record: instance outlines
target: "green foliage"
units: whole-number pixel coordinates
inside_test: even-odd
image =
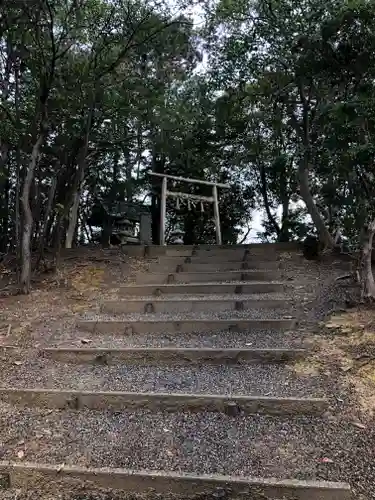
[[[279,215],[281,205],[290,238],[300,237],[308,226],[303,219],[304,215],[295,204],[299,199],[299,171],[303,163],[310,174],[310,189],[313,202],[320,212],[324,223],[333,231],[339,224],[347,235],[356,241],[363,222],[375,211],[373,191],[374,138],[375,4],[364,0],[340,2],[335,0],[296,3],[290,0],[271,1],[267,0],[232,2],[222,0],[206,10],[206,33],[210,55],[212,81],[218,89],[227,92],[220,105],[230,108],[220,112],[222,135],[231,131],[238,139],[237,147],[233,153],[233,159],[262,196],[258,205],[266,211],[264,239],[280,238],[283,222]]]

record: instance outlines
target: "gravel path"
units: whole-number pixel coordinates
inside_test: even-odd
[[[85,314],[79,319],[93,321],[137,321],[147,320],[156,321],[172,321],[177,322],[184,319],[230,319],[234,318],[253,319],[274,319],[286,317],[288,319],[296,317],[298,313],[303,314],[297,308],[289,307],[284,309],[278,307],[274,309],[268,308],[259,309],[259,308],[241,310],[237,311],[233,310],[214,311],[204,310],[206,311],[158,313],[154,314],[148,313],[131,313],[115,315],[105,314]]]
[[[161,296],[150,295],[146,296],[137,296],[133,297],[119,298],[117,294],[113,294],[113,296],[110,300],[125,301],[129,300],[146,301],[173,301],[194,300],[201,301],[203,296],[205,301],[216,300],[288,300],[292,301],[295,299],[294,294],[281,293],[273,292],[274,293],[250,294],[235,294],[231,293],[225,294],[203,294],[199,296],[191,294],[179,294],[172,296],[171,295]],[[107,296],[105,300],[109,300]]]
[[[142,410],[111,413],[85,410],[52,411],[22,408],[0,404],[1,460],[22,460],[81,465],[108,466],[193,472],[265,476],[304,479],[345,480],[355,486],[356,500],[374,499],[375,455],[375,423],[364,428],[353,425],[352,418],[340,416],[341,408],[322,419],[298,418],[283,419],[274,417],[241,415],[235,418],[216,413],[150,413]],[[296,396],[335,396],[339,404],[346,399],[334,377],[298,377],[285,366],[266,365],[216,366],[147,367],[120,364],[104,366],[62,364],[38,358],[32,358],[21,364],[5,363],[2,384],[11,387],[33,387],[105,390],[218,393],[225,394]],[[308,325],[323,319],[330,310],[341,305],[347,294],[334,279],[345,272],[333,263],[308,262],[295,253],[282,253],[264,256],[264,250],[253,254],[257,262],[250,263],[261,270],[277,266],[284,271],[281,281],[291,277],[285,294],[215,295],[168,295],[168,300],[232,298],[236,300],[247,299],[284,298],[285,308],[186,314],[158,315],[133,314],[115,317],[129,321],[144,319],[175,320],[197,318],[261,318],[294,317],[301,321],[304,331],[282,332],[277,331],[225,332],[128,336],[94,335],[89,346],[117,347],[136,346],[278,347],[297,346],[309,335]],[[57,325],[46,325],[33,336],[34,347],[41,345],[82,346],[81,338],[91,338],[89,333],[77,331],[71,318]],[[28,500],[36,498],[46,500],[129,500],[134,495],[106,492],[91,494],[80,492],[57,493],[58,485],[54,482],[55,491],[45,499],[39,491],[32,496],[18,492],[12,496],[0,494],[1,500]],[[102,299],[117,299],[119,290],[128,278],[128,271],[121,274],[116,270],[111,277],[112,286],[98,294],[98,308]],[[134,299],[165,300],[165,297],[136,297]],[[170,500],[168,495],[155,496],[155,500]],[[276,259],[265,264],[260,262],[264,258]],[[100,319],[94,313],[84,319]]]
[[[318,419],[298,418],[284,419],[261,416],[241,416],[234,418],[219,414],[206,413],[194,414],[180,413],[118,412],[114,413],[91,411],[55,411],[51,413],[44,410],[26,409],[11,412],[3,406],[0,413],[1,426],[8,431],[1,437],[7,446],[2,449],[2,460],[18,460],[17,455],[20,450],[24,451],[23,460],[58,464],[103,467],[118,467],[135,469],[166,470],[193,473],[210,473],[268,477],[310,479],[317,477],[321,468],[319,459],[327,455],[327,448],[325,427],[331,424]]]
[[[137,493],[131,493],[108,490],[102,490],[96,489],[95,492],[89,491],[85,485],[77,482],[73,490],[68,491],[65,485],[55,479],[52,497],[50,492],[44,494],[39,490],[29,490],[26,492],[20,492],[20,490],[12,489],[2,492],[0,500],[94,500],[142,500],[146,497]],[[183,500],[230,500],[234,497],[232,495],[228,496],[222,488],[218,488],[214,493],[208,493],[204,492],[194,496],[176,495],[166,492],[161,493],[147,492],[147,500]],[[264,500],[264,494],[257,496],[252,495],[251,500]],[[273,500],[285,500],[285,498],[273,498]]]
[[[278,365],[245,365],[229,366],[221,365],[217,366],[209,365],[175,366],[147,366],[127,365],[123,363],[105,366],[99,365],[76,365],[60,363],[39,358],[4,371],[2,378],[2,386],[19,387],[22,380],[22,387],[67,388],[85,390],[148,392],[152,391],[172,393],[176,392],[189,393],[256,395],[298,396],[319,396],[324,394],[319,377],[299,378],[290,370],[286,367]]]
[[[207,333],[208,332],[185,334],[180,333],[176,334],[165,333],[163,334],[144,334],[120,336],[118,335],[102,335],[78,332],[72,332],[68,331],[61,335],[53,336],[46,344],[51,347],[80,347],[84,346],[95,347],[117,348],[134,347],[218,347],[222,348],[226,347],[261,348],[301,347],[308,335],[297,330],[288,332],[264,330],[263,329],[249,331],[233,332],[228,331]],[[84,344],[87,339],[92,341]]]

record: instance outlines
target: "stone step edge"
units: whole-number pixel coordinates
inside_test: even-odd
[[[203,271],[205,270],[193,271],[189,270],[185,271],[175,271],[171,272],[165,271],[149,271],[151,270],[139,271],[138,274],[144,276],[163,275],[167,277],[170,275],[172,276],[176,275],[176,276],[180,277],[184,275],[196,274],[201,275],[207,275],[225,274],[234,275],[238,274],[245,275],[269,274],[274,274],[280,270],[264,269],[240,269],[223,270],[211,271],[213,270]]]
[[[149,273],[154,272],[160,273],[161,272],[169,273],[184,272],[203,272],[207,269],[207,272],[225,272],[229,271],[238,272],[270,272],[285,271],[282,266],[284,261],[276,260],[261,260],[251,261],[235,260],[229,259],[220,261],[211,259],[202,262],[196,260],[189,262],[184,261],[180,258],[176,258],[172,257],[173,261],[163,260],[150,260],[147,262],[148,268],[144,271]],[[232,269],[224,268],[229,265]]]
[[[223,329],[231,331],[240,331],[241,329],[262,328],[294,328],[297,324],[297,319],[234,319],[208,319],[204,318],[174,319],[147,319],[131,321],[125,319],[121,320],[115,318],[111,319],[87,319],[77,320],[76,324],[77,328],[83,331],[94,333],[108,333],[122,335],[130,335],[142,332],[150,333],[152,328],[159,327],[159,330],[172,331],[177,333],[182,332],[187,333],[197,331],[203,331],[198,329],[204,327],[211,330],[216,331]]]
[[[113,300],[104,300],[101,305],[133,302],[138,303],[143,303],[154,302],[158,303],[169,302],[175,303],[186,302],[202,302],[202,297],[197,297],[195,294],[190,297],[178,298],[171,296],[163,296],[159,298],[152,296],[137,298],[130,297]],[[210,296],[205,298],[205,302],[241,302],[239,303],[248,302],[258,303],[268,302],[277,304],[278,303],[285,303],[286,297],[280,298],[253,298],[250,293],[249,298],[241,296],[237,298],[233,298],[232,294],[226,294],[228,297],[223,296],[223,298],[217,298]]]
[[[274,281],[244,281],[222,282],[200,282],[182,283],[178,283],[142,284],[133,283],[121,286],[120,289],[137,288],[141,287],[144,288],[153,288],[158,287],[175,288],[179,287],[200,286],[209,286],[213,285],[228,286],[232,286],[236,285],[240,286],[247,285],[245,286],[262,285],[279,285],[290,286],[290,282]]]
[[[225,364],[230,363],[234,364],[244,362],[271,363],[278,363],[300,359],[306,356],[308,350],[303,348],[255,348],[251,349],[245,348],[183,348],[166,347],[154,348],[142,347],[120,348],[90,347],[86,348],[76,347],[56,347],[54,348],[44,348],[39,351],[42,356],[62,362],[81,363],[95,363],[108,364],[114,361],[124,361],[134,363],[148,363],[152,361],[172,363],[190,363],[199,362]]]
[[[45,389],[41,388],[19,389],[0,387],[0,400],[11,404],[32,405],[40,407],[63,409],[72,409],[79,410],[85,408],[96,410],[113,410],[146,408],[155,411],[161,410],[166,411],[196,411],[223,412],[234,417],[241,412],[248,414],[289,415],[321,415],[330,407],[327,398],[319,398],[307,397],[303,398],[262,396],[226,395],[187,393],[128,392],[116,391],[105,392],[93,391],[85,391],[69,389]]]
[[[106,488],[131,492],[140,492],[171,493],[177,495],[195,495],[205,492],[223,491],[228,488],[228,498],[245,494],[259,493],[272,499],[288,496],[296,500],[349,500],[351,496],[350,487],[347,483],[310,480],[306,481],[290,479],[281,480],[270,478],[244,477],[221,475],[197,475],[185,473],[123,469],[117,468],[87,468],[76,466],[63,466],[29,462],[17,463],[0,462],[0,474],[6,477],[8,487],[23,489],[32,489],[33,483],[38,489],[55,481],[82,481],[87,489]]]
[[[177,298],[163,295],[158,298],[153,297],[145,298],[135,298],[103,301],[100,305],[100,312],[103,314],[118,315],[135,313],[154,314],[158,313],[171,314],[178,312],[187,313],[217,311],[232,310],[239,311],[257,309],[278,309],[285,308],[286,303],[293,304],[293,300],[285,298],[271,299],[264,299],[240,298],[238,301],[237,298],[204,298],[204,300],[196,296],[193,298]]]

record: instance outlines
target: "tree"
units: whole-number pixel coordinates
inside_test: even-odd
[[[229,89],[244,106],[250,133],[245,127],[249,151],[253,151],[252,160],[245,159],[246,168],[258,162],[259,188],[270,226],[278,235],[280,229],[272,212],[272,204],[270,200],[269,179],[275,178],[279,169],[289,163],[291,181],[296,170],[300,195],[306,206],[322,243],[328,248],[334,245],[333,231],[340,225],[346,234],[359,241],[364,222],[369,231],[365,248],[368,263],[371,253],[373,198],[370,187],[373,167],[373,153],[371,145],[373,106],[372,100],[374,75],[374,5],[364,0],[352,2],[302,2],[297,5],[289,0],[276,2],[260,0],[256,2],[247,1],[238,3],[219,2],[208,7],[206,14],[206,35],[211,53],[213,77],[219,88]],[[367,270],[364,274],[365,294],[374,296],[371,278],[371,266],[367,264]],[[278,192],[285,191],[285,183],[276,182]],[[291,190],[291,198],[298,193],[288,179]],[[285,146],[281,152],[278,146],[281,137]],[[252,106],[245,106],[250,94]]]
[[[196,60],[191,33],[193,24],[181,15],[172,15],[167,4],[159,3],[157,9],[146,1],[69,0],[32,2],[3,2],[0,8],[0,44],[2,71],[0,106],[4,114],[1,148],[0,183],[5,188],[0,195],[0,222],[2,226],[1,251],[20,248],[19,236],[22,230],[22,257],[21,288],[26,294],[30,290],[31,250],[38,248],[38,263],[42,260],[45,245],[71,247],[76,238],[78,224],[83,224],[98,193],[106,190],[109,184],[115,190],[124,169],[127,180],[127,196],[132,197],[134,170],[140,171],[144,146],[142,137],[148,134],[155,104],[162,101],[169,88],[187,77]],[[16,239],[10,238],[15,227]]]

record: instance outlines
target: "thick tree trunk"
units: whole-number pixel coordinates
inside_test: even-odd
[[[278,242],[288,242],[290,238],[290,229],[289,210],[290,196],[288,188],[288,182],[289,176],[285,165],[281,173],[279,181],[280,183],[280,198],[282,206],[282,210],[281,223],[280,233],[278,236]]]
[[[57,185],[57,174],[52,179],[51,185],[50,187],[48,199],[47,206],[44,216],[44,221],[42,230],[40,235],[39,246],[39,253],[37,262],[36,267],[38,267],[41,261],[44,257],[44,251],[47,233],[50,226],[51,215],[53,207],[53,203],[56,191]]]
[[[79,175],[78,187],[73,196],[73,203],[70,212],[68,230],[67,228],[65,243],[65,248],[69,249],[72,248],[75,233],[78,219],[78,215],[79,205],[81,193],[81,188],[84,177],[84,162],[80,167],[80,171],[76,174]]]
[[[288,242],[289,240],[289,197],[286,193],[282,198],[282,214],[280,234],[278,236],[278,242]]]
[[[7,168],[8,154],[9,149],[7,144],[1,144],[0,149],[0,252],[6,252],[9,241],[8,234],[9,212],[9,191],[10,187],[9,174],[9,169]]]
[[[309,183],[309,167],[306,161],[302,160],[299,165],[298,170],[299,181],[300,191],[301,196],[306,205],[308,211],[312,219],[317,231],[320,242],[327,248],[333,248],[334,242],[314,201],[310,190]]]
[[[278,238],[280,234],[280,228],[273,214],[272,214],[268,197],[267,188],[267,182],[265,169],[264,165],[260,166],[261,189],[262,196],[265,210],[269,221],[272,226],[274,229],[277,235]]]
[[[362,255],[362,298],[369,300],[375,300],[375,283],[372,270],[372,248],[373,240],[375,232],[375,219],[369,224],[365,241],[363,246]]]
[[[74,185],[73,200],[71,207],[68,228],[66,233],[65,248],[72,248],[72,245],[78,219],[78,213],[82,184],[84,179],[85,173],[90,132],[92,128],[95,103],[95,96],[94,94],[88,114],[86,123],[83,147],[81,151],[79,164]]]
[[[43,127],[33,147],[30,161],[24,183],[21,200],[24,213],[24,219],[22,241],[22,261],[20,283],[21,291],[26,294],[30,293],[31,270],[31,238],[33,223],[33,218],[29,200],[31,186],[41,146],[42,146],[44,138]]]

